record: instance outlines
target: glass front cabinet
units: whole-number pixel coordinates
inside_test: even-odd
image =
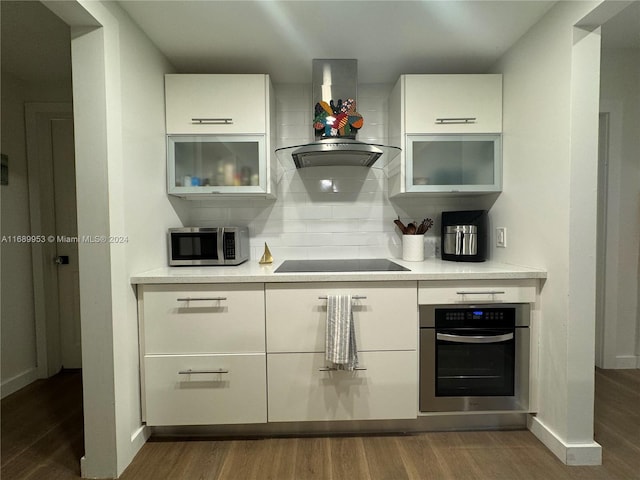
[[[402,75],[389,96],[389,142],[402,149],[402,153],[388,165],[387,170],[390,197],[407,194],[480,194],[500,192],[502,187],[502,76],[492,74],[418,75]]]
[[[496,134],[475,134],[463,135],[454,134],[450,135],[407,135],[405,145],[406,178],[405,183],[406,193],[445,192],[498,192],[502,189],[501,154],[501,136]]]
[[[266,180],[265,139],[264,135],[169,135],[167,140],[168,158],[168,193],[179,196],[225,194],[267,194]]]
[[[165,95],[167,146],[167,190],[169,194],[195,200],[225,196],[245,196],[275,198],[278,171],[276,162],[272,160],[272,146],[275,142],[275,97],[269,76],[262,74],[167,74],[165,78]]]

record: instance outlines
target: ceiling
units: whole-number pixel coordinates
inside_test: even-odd
[[[640,49],[640,1],[636,1],[629,6],[602,26],[602,46],[606,48],[633,48]]]
[[[553,6],[555,2],[516,0],[491,1],[477,0],[414,0],[410,1],[388,0],[280,0],[262,1],[184,0],[160,1],[124,0],[119,3],[180,72],[207,72],[270,73],[275,83],[309,83],[311,78],[311,59],[316,58],[356,58],[359,62],[359,82],[364,83],[393,83],[401,73],[455,73],[484,72]],[[40,2],[0,0],[2,69],[30,82],[71,81],[69,28]],[[640,48],[640,1],[636,1],[602,27],[603,47]]]
[[[39,2],[27,1],[10,1],[0,0],[1,40],[1,49],[2,69],[10,72],[23,80],[34,83],[57,82],[71,82],[71,63],[70,34],[69,27],[65,24],[55,15]]]
[[[476,0],[436,1],[307,0],[303,1],[166,1],[126,0],[119,3],[181,73],[270,73],[275,83],[309,82],[311,77],[311,62],[313,58],[358,58],[358,76],[361,83],[393,83],[401,73],[457,73],[484,72],[554,5],[553,1],[480,1]]]

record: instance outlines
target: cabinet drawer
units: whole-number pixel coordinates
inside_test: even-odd
[[[469,282],[445,281],[427,281],[419,282],[418,293],[418,304],[436,304],[475,303],[479,302],[488,303],[534,303],[536,300],[538,281],[534,279],[527,279],[523,280],[495,281],[490,280]]]
[[[167,74],[165,78],[166,118],[166,129],[168,134],[257,134],[266,132],[267,118],[267,76],[262,74],[231,74],[227,75],[201,74]],[[193,119],[208,119],[201,124]]]
[[[349,371],[320,371],[325,364],[324,353],[268,354],[268,374],[269,378],[268,397],[269,421],[314,421],[417,418],[417,351],[392,352],[367,352],[359,354],[360,365],[367,370]]]
[[[142,328],[145,354],[180,353],[228,353],[265,352],[264,336],[265,332],[264,294],[263,284],[186,285],[145,285],[142,290],[143,322]]]
[[[196,425],[250,423],[266,423],[266,370],[264,353],[251,355],[186,355],[148,356],[144,359],[145,379],[146,424],[151,426],[172,425]],[[181,373],[190,370],[197,372],[220,371],[225,373]]]
[[[502,76],[481,74],[465,75],[405,75],[405,125],[406,133],[500,133],[502,129]],[[472,123],[458,123],[465,118],[473,118]]]
[[[385,284],[370,282],[341,282],[337,283],[283,284],[266,284],[267,345],[267,352],[324,352],[327,310],[325,297],[329,294],[349,294],[367,297],[353,301],[353,318],[355,325],[357,347],[358,351],[377,350],[411,350],[416,348],[418,327],[417,312],[417,293],[416,282],[397,282]]]

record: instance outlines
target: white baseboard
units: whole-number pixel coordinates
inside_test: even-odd
[[[633,369],[640,368],[640,356],[634,355],[627,355],[623,356],[616,356],[616,369]]]
[[[145,425],[143,425],[135,431],[134,431],[131,437],[131,441],[132,445],[134,451],[139,451],[149,438],[151,434],[151,429]]]
[[[2,382],[1,387],[1,398],[4,398],[9,395],[32,383],[39,378],[38,370],[34,367],[11,378]]]
[[[108,472],[104,468],[98,473],[94,472],[95,465],[87,465],[87,461],[85,456],[81,457],[80,461],[82,478],[106,479],[117,478],[121,476],[124,471],[129,465],[133,459],[151,435],[151,429],[144,424],[132,433],[130,448],[125,452],[120,452],[117,461],[116,472]],[[126,453],[126,458],[123,457]]]
[[[595,441],[584,443],[566,443],[540,421],[537,417],[531,416],[528,421],[528,428],[545,446],[565,464],[575,466],[590,466],[602,464],[602,447]]]
[[[117,477],[119,477],[127,467],[132,461],[151,435],[151,429],[145,425],[142,425],[131,434],[131,443],[126,454],[126,458],[118,458]]]

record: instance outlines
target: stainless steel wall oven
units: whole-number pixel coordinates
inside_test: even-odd
[[[420,411],[426,412],[495,411],[527,411],[529,407],[529,339],[530,309],[528,304],[485,304],[481,305],[420,305]]]

